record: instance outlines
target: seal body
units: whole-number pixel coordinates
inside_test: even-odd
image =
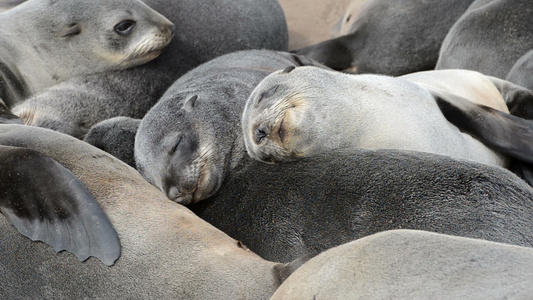
[[[531,277],[533,250],[525,247],[520,247],[474,239],[462,238],[422,231],[404,230],[394,230],[373,235],[329,250],[312,259],[295,272],[276,292],[271,299],[362,299],[383,298],[406,299],[428,299],[436,297],[446,299],[483,299],[527,298],[533,293]]]
[[[148,295],[165,299],[175,298],[180,299],[268,299],[281,282],[277,274],[285,265],[265,261],[228,236],[202,220],[183,207],[166,199],[165,195],[145,181],[135,170],[102,151],[72,137],[45,129],[19,125],[1,125],[0,130],[0,144],[20,147],[39,152],[59,162],[81,180],[105,212],[116,229],[122,246],[122,254],[113,267],[106,266],[92,257],[82,264],[74,255],[66,252],[54,253],[46,244],[33,242],[19,234],[8,222],[4,216],[0,214],[0,254],[2,258],[0,264],[0,298],[7,299],[22,295],[29,298],[52,298],[56,299],[89,298],[136,298],[140,295]]]
[[[436,69],[450,69],[457,68],[475,70],[484,74],[501,78],[505,78],[517,60],[527,52],[533,48],[533,17],[533,7],[529,0],[476,0],[460,19],[454,24],[447,34],[442,45]]]
[[[5,12],[0,15],[0,96],[10,108],[27,97],[55,84],[75,76],[102,72],[110,70],[119,70],[142,64],[154,59],[169,42],[173,35],[174,25],[167,19],[140,1],[121,0],[117,1],[93,1],[89,4],[85,1],[58,1],[32,0],[23,3]]]
[[[531,50],[525,54],[519,59],[518,59],[509,72],[506,77],[506,80],[517,84],[527,88],[533,91],[533,50]]]
[[[388,150],[356,150],[325,154],[295,162],[279,164],[266,164],[248,159],[227,173],[222,186],[214,196],[190,206],[194,213],[243,243],[264,258],[280,261],[289,261],[303,254],[315,254],[335,246],[381,231],[400,228],[423,230],[465,237],[476,238],[530,247],[533,243],[533,236],[530,229],[530,221],[533,214],[533,189],[517,176],[502,168],[471,162],[456,160],[449,157],[419,152]]]
[[[117,116],[140,118],[152,107],[174,81],[188,71],[202,63],[224,54],[245,49],[263,49],[286,50],[288,42],[287,25],[281,8],[277,0],[208,0],[200,2],[193,0],[170,1],[166,0],[147,0],[146,3],[154,9],[161,12],[174,23],[178,30],[170,43],[158,58],[141,66],[121,71],[106,72],[101,74],[77,77],[35,96],[14,108],[12,112],[22,117],[26,124],[49,128],[82,138],[90,128],[100,121]],[[33,116],[28,119],[23,116]]]
[[[137,168],[147,180],[166,193],[169,198],[180,203],[187,204],[204,199],[214,194],[220,187],[227,170],[233,168],[246,155],[240,128],[240,117],[248,95],[260,81],[270,73],[288,66],[298,66],[310,61],[289,53],[263,50],[250,50],[232,53],[214,59],[196,68],[180,78],[169,88],[158,103],[143,118],[135,139],[135,157]]]
[[[443,90],[457,89],[457,79],[452,76],[450,82],[439,80],[451,74],[438,73],[434,79],[430,72],[395,78],[378,75],[350,75],[313,67],[301,67],[288,73],[277,72],[264,79],[251,94],[243,113],[242,122],[244,138],[247,150],[252,158],[267,162],[288,161],[344,148],[389,148],[429,152],[501,166],[505,166],[507,162],[503,156],[488,148],[472,136],[462,132],[445,118],[428,88]],[[496,107],[506,110],[505,101],[495,87],[480,74],[468,73],[462,77],[473,77],[481,82],[480,86],[465,84],[465,88],[459,88],[463,96],[475,96],[481,94],[493,99]],[[486,86],[490,86],[493,90],[485,90]],[[264,96],[267,91],[271,91],[268,96]]]
[[[345,70],[355,73],[374,73],[390,75],[401,75],[418,71],[433,69],[437,61],[441,44],[448,30],[467,8],[472,0],[433,1],[417,0],[369,0],[355,20],[347,19],[347,26],[351,25],[348,34],[296,50],[295,53],[304,55],[335,70]]]

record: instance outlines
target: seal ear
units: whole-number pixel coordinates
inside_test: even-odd
[[[494,109],[483,105],[479,105],[459,96],[436,90],[430,90],[438,105],[441,111],[447,120],[461,130],[467,132],[481,141],[488,146],[502,153],[529,163],[533,163],[533,121],[517,117]]]
[[[92,256],[99,258],[105,265],[113,265],[120,255],[120,242],[116,231],[104,212],[78,178],[68,170],[54,160],[34,150],[8,146],[0,146],[0,159],[2,163],[0,170],[0,211],[15,228],[23,235],[34,241],[42,241],[52,246],[56,252],[66,250],[74,254],[82,261]]]
[[[194,95],[186,101],[185,102],[182,107],[186,112],[191,112],[194,108],[196,101],[198,97],[197,95]]]
[[[289,73],[297,67],[294,66],[289,66],[284,69],[283,70],[281,73]]]
[[[72,23],[62,28],[60,32],[60,36],[63,38],[65,37],[77,35],[80,33],[81,33],[81,27],[80,25],[76,23]]]

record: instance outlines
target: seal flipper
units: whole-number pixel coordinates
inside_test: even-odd
[[[12,113],[11,112],[3,100],[0,97],[0,124],[23,124],[22,120],[17,116]]]
[[[515,84],[511,82],[494,77],[487,76],[493,84],[500,92],[506,103],[511,115],[526,119],[533,119],[533,91],[521,86]]]
[[[429,89],[446,119],[462,131],[467,132],[481,141],[486,145],[502,153],[530,164],[533,163],[533,121],[510,115],[483,105],[479,105],[459,96],[442,91],[433,89]]]
[[[116,231],[104,212],[78,178],[68,170],[52,159],[36,151],[30,149],[7,146],[0,146],[0,159],[2,163],[0,170],[0,210],[14,227],[23,235],[35,241],[42,241],[52,246],[56,252],[66,250],[74,254],[83,262],[91,256],[99,258],[105,265],[113,265],[120,255],[120,242]]]
[[[352,64],[353,58],[351,47],[351,43],[354,33],[349,35],[343,36],[337,38],[324,41],[317,44],[305,47],[291,52],[296,54],[301,55],[335,70],[344,70],[350,68]]]

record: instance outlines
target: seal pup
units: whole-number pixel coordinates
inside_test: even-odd
[[[46,129],[20,125],[1,125],[0,130],[0,144],[26,148],[43,154],[57,161],[80,179],[108,216],[119,235],[123,253],[113,267],[108,267],[91,257],[82,264],[73,254],[63,252],[58,254],[51,253],[49,246],[31,241],[20,235],[0,214],[0,275],[0,298],[9,299],[16,295],[32,298],[76,299],[87,298],[138,298],[140,294],[161,299],[268,299],[283,280],[279,275],[286,274],[287,268],[296,266],[266,261],[223,233],[199,218],[184,207],[168,200],[161,192],[144,180],[138,172],[106,153],[88,144],[66,135]]]
[[[174,26],[170,21],[138,0],[96,1],[89,2],[81,0],[65,1],[32,0],[23,3],[5,12],[0,15],[0,83],[0,96],[10,108],[29,96],[53,85],[75,76],[114,70],[121,70],[145,63],[157,57],[173,36]]]
[[[382,231],[401,228],[431,231],[458,236],[477,238],[529,247],[533,244],[530,221],[533,216],[533,188],[509,171],[502,168],[428,153],[382,149],[378,150],[353,149],[308,158],[295,162],[279,164],[267,164],[247,158],[225,174],[221,188],[211,197],[189,206],[194,213],[231,236],[241,241],[253,251],[265,258],[280,261],[290,261],[304,254],[316,254],[335,246]]]
[[[136,119],[125,117],[115,117],[98,123],[91,128],[83,140],[88,143],[96,147],[109,153],[134,168],[135,168],[134,149],[134,142],[137,131],[141,121],[140,119]]]
[[[375,234],[325,251],[302,266],[283,283],[273,296],[271,300],[290,299],[423,299],[528,299],[533,293],[533,283],[531,279],[533,275],[533,249],[485,241],[412,230],[395,230]]]
[[[507,111],[505,101],[491,81],[479,73],[466,71],[428,72],[396,78],[378,75],[353,75],[312,67],[300,67],[289,72],[278,71],[265,78],[251,93],[242,116],[243,137],[250,157],[266,162],[288,161],[345,148],[389,148],[429,152],[506,167],[508,163],[504,156],[490,149],[471,135],[462,132],[446,118],[436,98],[446,101],[450,90],[457,91],[454,95],[475,99],[477,95],[486,98],[483,103]]]
[[[420,0],[369,0],[357,19],[352,24],[348,34],[293,51],[308,57],[331,68],[338,70],[346,70],[353,73],[373,73],[391,75],[401,75],[418,71],[433,69],[437,61],[441,44],[449,29],[468,7],[473,0],[430,1]]]
[[[166,0],[145,0],[146,4],[161,12],[174,23],[178,31],[160,56],[147,64],[121,71],[116,71],[73,78],[33,97],[12,109],[13,113],[22,117],[26,124],[52,129],[81,138],[98,122],[117,116],[125,116],[140,119],[161,97],[166,90],[176,79],[200,64],[227,53],[248,49],[258,49],[287,50],[288,40],[287,27],[283,11],[277,0],[205,0],[200,3],[195,0],[170,1]]]
[[[476,0],[456,23],[451,27],[442,44],[436,69],[468,69],[504,79],[515,63],[520,57],[533,48],[533,17],[533,7],[530,0]]]
[[[263,50],[247,50],[224,55],[201,65],[180,78],[167,90],[160,100],[146,115],[142,120],[135,138],[135,158],[137,169],[148,181],[167,194],[170,199],[183,204],[190,204],[211,196],[219,189],[228,170],[234,168],[245,155],[240,119],[248,95],[260,81],[270,73],[288,66],[298,66],[314,63],[305,58],[288,53]]]

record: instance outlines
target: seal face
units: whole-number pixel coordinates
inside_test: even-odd
[[[120,70],[143,64],[157,57],[170,41],[174,32],[174,25],[167,19],[140,1],[119,0],[111,1],[98,0],[89,2],[78,0],[69,1],[61,0],[57,1],[36,0],[23,3],[12,9],[0,14],[0,65],[4,65],[3,69],[10,69],[9,74],[18,74],[16,80],[27,89],[16,93],[28,96],[74,76],[91,74],[112,70]],[[21,100],[14,97],[12,91],[7,99],[6,95],[0,95],[10,107]],[[26,30],[29,26],[33,30]],[[15,81],[8,78],[10,82]],[[0,73],[8,74],[4,71]]]
[[[458,74],[451,71],[437,72],[433,81],[439,83],[432,86],[430,72],[404,79],[377,75],[350,75],[314,67],[302,67],[289,72],[275,72],[264,79],[254,90],[247,101],[242,119],[243,135],[248,153],[252,158],[265,162],[288,161],[346,148],[365,148],[370,149],[383,148],[429,152],[496,165],[505,166],[509,163],[504,155],[492,150],[471,136],[460,131],[463,118],[456,114],[445,114],[452,119],[448,121],[441,110],[449,108],[445,105],[437,104],[437,98],[445,102],[455,100],[455,96],[447,92],[447,84],[458,88],[455,77],[448,84],[440,79]],[[491,86],[491,81],[476,72],[464,71],[468,73],[459,78],[473,79],[471,83],[459,88],[463,90],[457,93],[457,102],[470,101],[460,97],[477,96],[480,92],[475,85],[482,82],[481,91],[488,85],[492,90],[483,94],[489,104],[508,113],[504,100],[495,86]],[[481,126],[497,126],[496,115],[472,105],[461,107],[473,121],[475,114],[480,113],[492,120]],[[528,124],[513,121],[500,123],[507,128],[528,128]],[[514,135],[511,139],[524,140],[523,136]],[[458,122],[457,128],[454,119]]]

